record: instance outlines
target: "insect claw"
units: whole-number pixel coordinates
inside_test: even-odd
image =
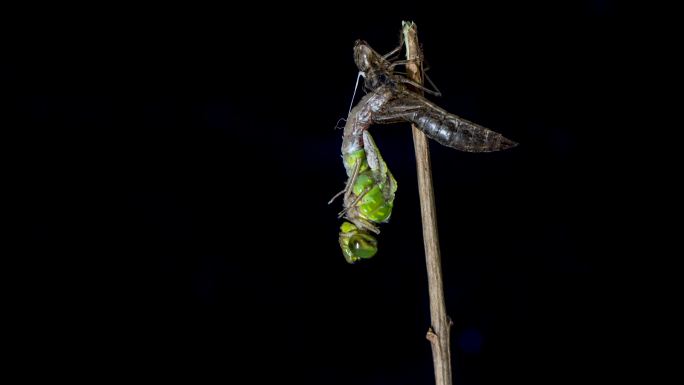
[[[333,130],[342,129],[345,127],[340,127],[339,125],[340,121],[344,121],[346,124],[346,119],[344,118],[340,118],[336,123],[335,128],[334,126]]]
[[[337,198],[341,195],[345,193],[347,189],[345,188],[336,194],[328,201],[328,205],[329,205]]]

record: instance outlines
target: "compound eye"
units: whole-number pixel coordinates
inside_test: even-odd
[[[359,233],[352,236],[349,240],[349,246],[352,252],[355,256],[359,258],[366,259],[373,257],[377,252],[377,240],[371,235],[363,233]]]
[[[360,72],[365,72],[371,68],[371,60],[373,57],[373,52],[369,48],[369,47],[364,44],[357,44],[354,48],[354,55],[355,63]]]

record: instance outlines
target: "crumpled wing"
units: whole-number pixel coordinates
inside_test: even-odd
[[[373,171],[374,179],[379,183],[383,183],[383,194],[386,200],[391,201],[393,200],[397,189],[397,183],[381,155],[380,152],[371,135],[368,131],[364,131],[363,136],[364,148],[366,152],[366,157],[369,167]]]

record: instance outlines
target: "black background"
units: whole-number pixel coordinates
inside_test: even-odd
[[[339,201],[328,207],[327,200],[344,186],[345,176],[340,157],[341,132],[333,127],[347,112],[356,74],[352,58],[353,41],[361,37],[382,53],[396,47],[402,20],[416,20],[431,76],[445,96],[434,100],[449,111],[497,131],[521,144],[503,153],[468,154],[431,144],[448,313],[453,319],[452,346],[455,384],[597,382],[609,375],[609,315],[616,295],[608,243],[622,212],[614,204],[612,183],[621,172],[617,157],[606,151],[625,128],[619,121],[626,88],[618,72],[626,57],[626,31],[611,1],[584,2],[435,4],[368,6],[358,3],[303,6],[255,4],[253,9],[61,9],[68,17],[41,10],[14,33],[17,52],[4,75],[12,87],[19,131],[24,135],[19,159],[31,238],[18,268],[24,279],[16,291],[32,298],[21,305],[40,314],[26,322],[28,340],[19,356],[33,359],[40,372],[93,379],[111,378],[234,383],[293,382],[303,384],[411,384],[432,382],[432,353],[424,337],[430,322],[411,131],[405,125],[377,126],[371,130],[399,185],[392,220],[381,228],[379,255],[359,265],[346,265],[337,244]]]

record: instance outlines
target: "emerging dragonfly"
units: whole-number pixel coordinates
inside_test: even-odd
[[[395,66],[408,64],[405,60],[390,60],[402,50],[403,43],[386,55],[380,55],[365,42],[357,39],[354,48],[354,59],[360,75],[364,78],[364,88],[367,93],[349,113],[344,129],[341,152],[348,179],[344,190],[337,194],[329,203],[343,194],[343,209],[339,216],[347,220],[340,226],[339,243],[346,261],[352,263],[375,256],[377,249],[377,241],[372,233],[379,234],[378,224],[387,222],[391,214],[397,183],[389,170],[368,130],[373,123],[383,124],[401,122],[411,122],[432,139],[446,146],[468,152],[489,152],[502,150],[513,147],[516,143],[495,132],[454,115],[440,108],[413,90],[417,89],[439,96],[439,92],[430,90],[394,71]]]

